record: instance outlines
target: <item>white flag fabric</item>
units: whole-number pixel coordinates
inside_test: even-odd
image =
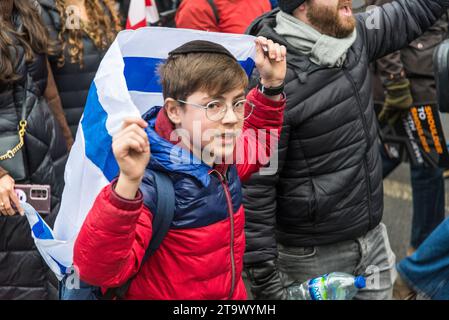
[[[121,31],[103,59],[91,86],[74,144],[71,150],[65,170],[65,186],[62,197],[61,207],[55,223],[54,230],[50,229],[33,209],[28,207],[26,214],[32,230],[32,235],[40,252],[49,266],[59,279],[63,278],[67,268],[71,267],[73,260],[73,246],[80,229],[99,192],[118,175],[118,166],[112,152],[112,137],[120,128],[124,117],[140,116],[153,107],[163,105],[162,91],[156,71],[157,66],[167,58],[169,52],[187,42],[194,40],[205,40],[219,43],[228,49],[238,60],[249,76],[254,68],[255,44],[254,37],[247,35],[225,34],[183,29],[152,27]]]

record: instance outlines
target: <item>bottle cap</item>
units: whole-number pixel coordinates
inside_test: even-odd
[[[366,286],[366,281],[364,277],[362,276],[357,276],[355,279],[355,280],[354,284],[356,288],[361,289],[365,288]]]

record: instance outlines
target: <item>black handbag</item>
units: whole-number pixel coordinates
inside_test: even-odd
[[[26,133],[27,123],[26,119],[28,106],[29,102],[33,106],[39,102],[35,94],[29,90],[33,79],[28,74],[25,90],[25,98],[23,103],[21,119],[18,125],[18,132],[15,134],[0,135],[0,167],[6,170],[11,177],[17,182],[25,180],[28,177],[27,172],[24,151],[24,147],[25,143],[24,138]]]
[[[0,136],[0,166],[7,171],[10,176],[16,181],[26,180],[27,175],[26,170],[24,162],[24,156],[22,148],[24,144],[23,136],[25,132],[26,126],[26,121],[21,120],[19,125],[20,127],[18,134],[12,135]]]
[[[445,113],[449,113],[449,39],[441,43],[436,49],[433,56],[434,73],[435,75],[437,91],[437,99],[439,106],[440,112]]]

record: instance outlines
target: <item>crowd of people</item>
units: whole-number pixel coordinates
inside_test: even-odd
[[[157,0],[157,7],[176,12],[166,26],[207,31],[253,35],[256,47],[255,70],[249,79],[234,56],[220,44],[204,41],[191,41],[172,51],[159,71],[165,104],[138,118],[127,118],[111,145],[121,173],[98,196],[81,229],[74,248],[74,263],[83,282],[99,287],[101,295],[132,280],[122,299],[248,299],[242,273],[254,299],[287,299],[287,286],[335,271],[376,277],[376,284],[359,291],[355,299],[413,299],[418,295],[432,299],[449,299],[449,220],[445,218],[444,167],[410,164],[413,205],[412,233],[406,258],[398,262],[390,245],[387,228],[383,223],[383,181],[402,161],[391,156],[380,127],[394,124],[413,107],[438,104],[432,53],[449,35],[448,0],[357,0],[357,14],[351,0]],[[52,210],[42,218],[52,227],[57,216],[64,186],[64,169],[94,76],[111,43],[124,27],[130,1],[100,0],[1,0],[0,5],[0,299],[57,299],[60,285],[45,264],[33,242],[28,223],[14,189],[17,184],[50,185]],[[213,158],[198,165],[174,169],[166,155],[177,146],[169,138],[177,128],[192,132],[194,119],[205,128],[224,132],[211,148]],[[161,247],[146,261],[146,249],[153,236],[152,221],[158,210],[158,183],[153,171],[161,169],[173,184],[175,200],[173,221]],[[272,175],[257,174],[263,163],[249,164],[250,155],[259,148],[270,150],[270,144],[277,144],[278,167]],[[242,163],[224,165],[220,160],[235,157],[235,147],[239,140],[245,141]],[[248,136],[249,129],[262,129],[278,132],[266,141],[256,141]],[[186,142],[181,147],[200,159],[206,146]],[[366,22],[373,14],[365,8],[377,5],[378,27],[371,28]],[[158,143],[165,149],[153,148]]]

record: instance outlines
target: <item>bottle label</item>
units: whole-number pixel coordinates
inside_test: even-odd
[[[312,300],[328,300],[328,298],[326,290],[326,280],[327,274],[320,277],[312,279],[309,282],[309,293],[311,297]]]

